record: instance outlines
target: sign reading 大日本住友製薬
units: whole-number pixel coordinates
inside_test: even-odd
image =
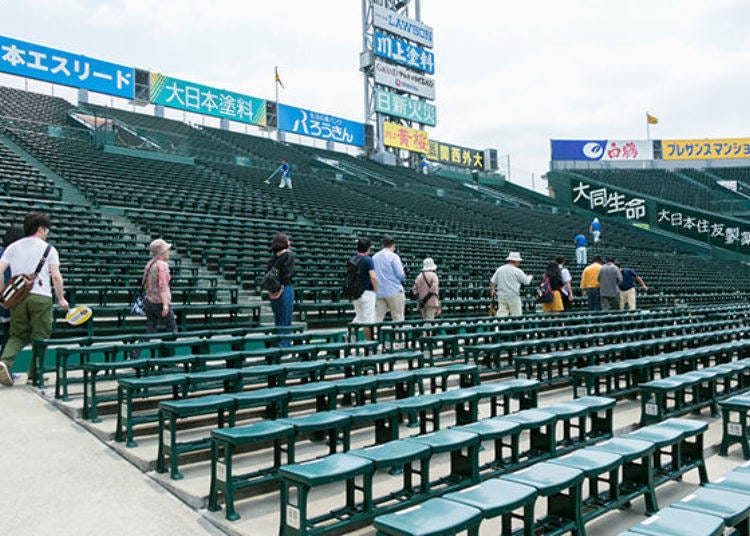
[[[18,76],[46,81],[51,83],[79,88],[110,95],[132,99],[134,92],[134,68],[91,58],[81,55],[50,48],[6,37],[0,35],[0,71]]]
[[[374,73],[375,83],[383,85],[408,93],[426,98],[431,100],[435,100],[435,82],[433,78],[430,78],[422,74],[397,65],[390,64],[376,57],[374,64]]]
[[[725,218],[715,214],[701,212],[683,207],[661,203],[656,203],[656,226],[664,230],[698,240],[707,242],[714,246],[750,254],[750,224],[739,220]]]
[[[745,159],[750,158],[750,138],[729,138],[727,139],[696,139],[674,140],[662,140],[662,159],[667,160],[701,160],[724,159]]]
[[[393,37],[378,31],[374,31],[373,36],[373,47],[375,54],[379,56],[394,62],[429,74],[434,74],[434,55],[433,53],[407,42]]]
[[[332,141],[358,146],[365,146],[364,124],[328,115],[283,104],[278,104],[277,110],[278,118],[278,128],[281,130]]]
[[[255,125],[266,126],[266,110],[265,101],[261,99],[178,79],[152,72],[150,76],[151,87],[150,100],[151,104],[157,104],[182,110]]]
[[[430,140],[427,158],[432,161],[443,163],[448,165],[478,170],[483,170],[485,166],[484,161],[484,151],[445,143],[434,140]]]
[[[377,5],[373,5],[373,25],[386,31],[405,38],[425,46],[429,48],[433,48],[433,30],[430,26],[409,18],[389,9]]]
[[[375,93],[375,107],[378,112],[432,126],[436,126],[436,108],[433,104],[393,93],[379,89]]]
[[[427,132],[388,122],[383,122],[383,143],[387,146],[405,149],[417,153],[427,153],[429,140]]]
[[[577,205],[602,214],[612,216],[623,216],[629,220],[636,221],[648,221],[646,200],[620,191],[609,186],[604,187],[579,180],[571,182],[571,192],[573,204]]]

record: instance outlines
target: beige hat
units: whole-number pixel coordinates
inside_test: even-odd
[[[423,262],[422,272],[423,271],[434,271],[438,268],[437,267],[433,259],[431,258],[425,258]]]
[[[160,238],[151,242],[150,246],[149,246],[151,254],[155,257],[163,254],[170,250],[173,245]]]
[[[522,261],[522,259],[520,255],[520,252],[517,252],[511,251],[506,259],[506,261],[518,261],[518,262]]]

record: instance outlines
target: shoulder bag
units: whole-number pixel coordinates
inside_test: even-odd
[[[4,308],[9,310],[21,303],[31,291],[35,281],[46,261],[52,246],[48,244],[33,274],[20,274],[12,276],[0,292],[0,304]]]

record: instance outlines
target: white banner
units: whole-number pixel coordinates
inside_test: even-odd
[[[376,84],[380,84],[405,92],[423,97],[431,100],[435,100],[435,83],[434,79],[428,77],[400,66],[390,64],[379,59],[375,59],[374,67]]]
[[[422,23],[406,17],[396,12],[377,5],[373,5],[373,24],[377,27],[415,42],[431,48],[433,47],[433,28]]]
[[[641,160],[653,160],[654,156],[653,151],[653,142],[650,140],[608,140],[602,156],[601,160],[606,161]]]

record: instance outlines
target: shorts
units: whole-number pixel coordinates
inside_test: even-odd
[[[355,317],[352,322],[355,324],[371,324],[375,323],[375,313],[376,293],[373,291],[367,290],[357,299],[352,301],[355,311]]]

